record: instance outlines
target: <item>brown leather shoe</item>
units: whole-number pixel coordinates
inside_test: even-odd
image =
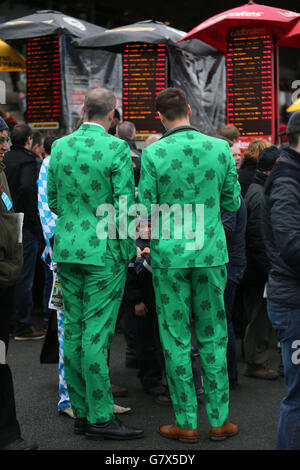
[[[245,376],[259,379],[268,380],[276,380],[279,376],[278,372],[272,369],[268,368],[262,368],[254,370],[249,369],[251,368],[246,368],[244,374]]]
[[[181,428],[174,424],[170,425],[162,425],[160,426],[158,431],[160,435],[169,439],[178,440],[182,442],[189,443],[193,443],[198,442],[198,429],[186,430],[182,428]]]
[[[28,328],[19,334],[15,335],[14,338],[16,341],[20,341],[37,340],[44,339],[46,335],[44,331],[35,330],[33,327],[30,327]]]
[[[118,386],[120,385],[111,384],[111,388],[113,397],[127,397],[128,395],[128,389],[127,389],[124,387]]]
[[[224,440],[229,437],[231,437],[237,434],[238,432],[238,426],[235,424],[228,421],[222,426],[218,427],[212,427],[211,426],[209,435],[210,439],[215,441]]]

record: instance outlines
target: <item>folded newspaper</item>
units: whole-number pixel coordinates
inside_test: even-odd
[[[63,309],[62,293],[59,280],[56,273],[54,273],[54,277],[52,289],[48,307],[50,308],[48,309],[54,310]]]
[[[15,220],[16,224],[16,226],[18,237],[18,243],[22,243],[23,239],[22,235],[23,223],[24,217],[24,213],[14,213]]]
[[[263,298],[267,298],[267,282],[264,287]]]

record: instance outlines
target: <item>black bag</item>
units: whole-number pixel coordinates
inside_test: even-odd
[[[59,344],[58,340],[57,319],[57,314],[56,310],[51,310],[48,325],[46,336],[44,342],[40,356],[40,364],[57,364],[59,361]]]

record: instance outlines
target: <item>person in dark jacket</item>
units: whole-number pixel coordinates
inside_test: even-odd
[[[116,129],[118,124],[119,124],[121,117],[119,112],[118,109],[115,109],[114,112],[113,119],[111,123],[110,128],[109,127],[108,133],[115,136],[116,134]]]
[[[135,339],[136,333],[133,329],[132,313],[132,309],[125,296],[124,295],[120,309],[120,315],[122,327],[126,343],[126,367],[130,368],[137,367],[137,355],[135,347]],[[133,122],[129,121],[124,121],[121,123],[117,124],[116,131],[116,137],[117,137],[127,142],[130,148],[130,152],[131,156],[135,182],[136,194],[140,176],[141,160],[141,152],[137,149],[136,142],[136,128]]]
[[[244,198],[249,187],[253,180],[256,168],[257,162],[263,149],[271,145],[264,139],[259,138],[252,141],[249,145],[243,156],[243,159],[239,170],[238,171],[239,178],[239,182],[241,186],[241,193]]]
[[[267,315],[266,299],[264,297],[264,291],[268,276],[269,264],[263,239],[261,229],[261,205],[265,183],[271,170],[279,156],[279,149],[275,146],[265,147],[258,161],[253,182],[249,187],[245,197],[245,201],[247,206],[248,217],[246,234],[247,268],[245,276],[243,281],[245,286],[244,293],[244,305],[246,309],[247,324],[244,339],[244,357],[246,365],[244,374],[249,377],[270,380],[278,378],[278,373],[274,370],[269,368],[268,364],[270,344],[274,331]]]
[[[247,221],[247,209],[243,198],[241,195],[241,204],[240,208],[237,212],[233,213],[226,211],[221,211],[221,217],[225,232],[229,259],[229,263],[226,265],[227,269],[227,282],[224,294],[225,312],[226,310],[228,333],[227,356],[227,362],[229,382],[230,389],[235,389],[238,384],[237,354],[236,347],[236,342],[234,329],[232,321],[232,311],[238,286],[243,277],[246,267],[247,262],[246,257],[245,236]]]
[[[267,289],[267,303],[268,315],[280,341],[284,369],[285,383],[288,391],[286,396],[281,403],[277,442],[277,450],[300,450],[300,428],[299,424],[300,408],[300,110],[291,116],[287,125],[287,134],[289,138],[289,146],[281,150],[279,161],[274,167],[265,186],[262,208],[262,226],[265,245],[270,266],[269,271]]]
[[[32,303],[32,290],[34,279],[37,257],[40,246],[41,234],[41,227],[38,213],[37,194],[37,189],[38,167],[35,153],[31,151],[32,139],[32,131],[30,127],[24,124],[17,124],[13,129],[11,135],[12,146],[10,151],[6,153],[4,158],[5,170],[6,175],[11,192],[14,207],[16,211],[24,214],[23,233],[23,268],[15,286],[14,301],[14,311],[12,319],[12,325],[14,336],[16,340],[22,340],[39,339],[44,338],[45,334],[41,331],[36,331],[31,325]]]
[[[126,141],[129,145],[131,154],[134,173],[135,185],[137,187],[139,182],[141,165],[141,153],[138,149],[136,145],[136,129],[134,123],[130,121],[124,121],[118,125],[117,128],[116,136],[121,139]]]
[[[138,236],[136,241],[137,251],[137,256],[129,265],[126,284],[124,292],[128,303],[133,306],[135,313],[135,317],[133,321],[133,327],[137,361],[139,370],[138,375],[144,391],[156,397],[156,403],[164,405],[172,405],[166,378],[165,362],[160,340],[155,295],[153,284],[151,262],[150,246],[151,230],[151,219],[140,219],[137,226]],[[197,362],[191,350],[191,358],[194,383],[198,401],[202,393],[202,381]]]
[[[163,354],[159,338],[159,333],[155,300],[155,295],[152,280],[151,260],[150,249],[150,238],[147,232],[151,230],[151,221],[144,220],[140,220],[138,226],[139,237],[136,242],[138,255],[129,265],[125,290],[128,301],[133,306],[135,313],[132,324],[133,329],[138,367],[140,381],[145,392],[157,396],[166,394],[166,388],[163,384],[164,368],[165,370]]]
[[[22,266],[22,245],[18,237],[18,233],[16,221],[16,215],[13,208],[12,200],[4,170],[3,155],[8,149],[8,127],[4,120],[0,117],[0,224],[1,228],[0,233],[0,450],[31,450],[37,448],[36,444],[31,444],[22,439],[20,427],[19,423],[17,419],[13,384],[13,380],[10,368],[6,361],[9,339],[10,316],[12,311],[13,297],[13,287],[20,273]]]

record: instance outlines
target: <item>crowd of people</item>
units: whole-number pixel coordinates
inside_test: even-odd
[[[191,109],[182,90],[168,87],[156,98],[156,108],[166,133],[150,135],[140,150],[136,143],[135,123],[119,120],[114,93],[101,87],[86,92],[84,114],[73,133],[60,138],[34,131],[27,124],[8,123],[0,116],[0,303],[0,375],[0,449],[34,449],[38,446],[23,439],[16,413],[11,372],[6,360],[9,336],[18,341],[47,340],[51,318],[55,316],[59,363],[58,412],[74,419],[74,432],[93,440],[143,438],[144,431],[124,424],[118,416],[131,410],[115,404],[115,399],[128,393],[128,389],[110,382],[110,348],[116,329],[125,335],[125,367],[137,367],[142,390],[156,397],[156,403],[173,406],[176,423],[159,426],[161,436],[187,443],[198,443],[197,402],[203,393],[210,425],[209,438],[217,442],[238,434],[238,425],[229,421],[229,395],[239,384],[236,335],[241,338],[244,375],[261,380],[276,380],[280,375],[285,377],[288,392],[281,405],[277,449],[300,450],[300,377],[296,349],[300,341],[299,257],[300,197],[300,111],[291,116],[286,131],[288,142],[284,146],[272,145],[262,137],[252,140],[244,153],[240,149],[238,129],[231,125],[222,126],[214,137],[203,134],[190,124]],[[32,319],[34,282],[38,261],[43,265],[43,329],[35,330]],[[60,283],[63,303],[55,312],[48,307],[55,278]],[[276,371],[269,366],[270,347],[275,344],[279,353]],[[168,232],[162,212],[154,215],[153,206],[170,207]],[[115,217],[106,224],[101,207],[113,207]],[[184,212],[184,218],[176,219],[175,207]],[[122,202],[125,198],[128,209],[125,218]],[[128,235],[133,225],[135,237]]]

